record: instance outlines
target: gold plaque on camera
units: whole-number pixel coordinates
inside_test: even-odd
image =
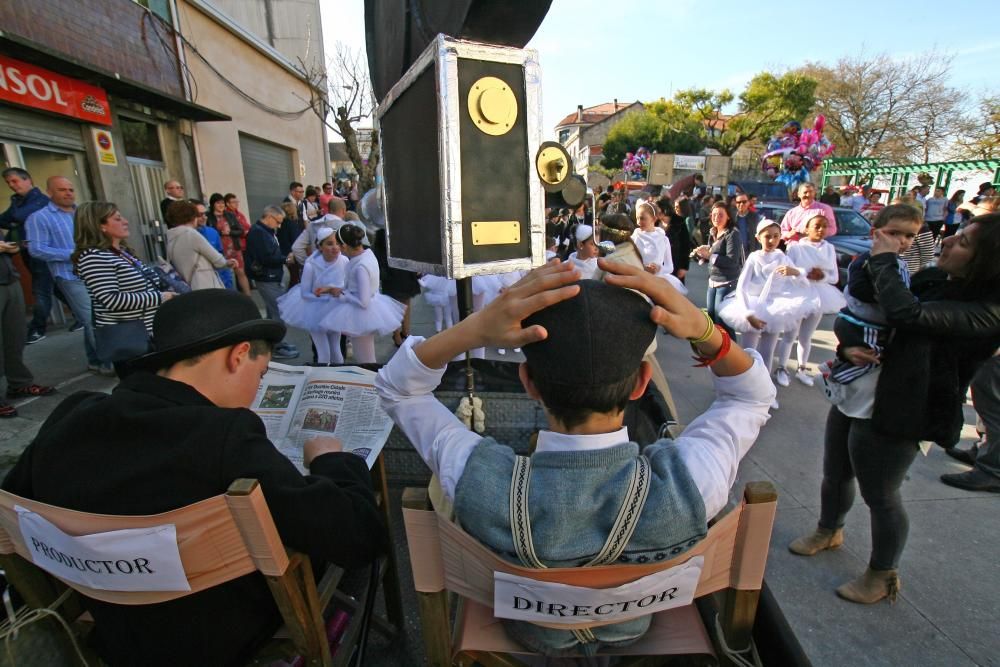
[[[471,228],[473,245],[488,245],[515,244],[520,242],[520,223],[516,221],[489,221],[487,222],[471,222]]]

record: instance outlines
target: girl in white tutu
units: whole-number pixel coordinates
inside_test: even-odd
[[[839,270],[834,246],[825,240],[828,222],[824,215],[818,214],[807,221],[805,237],[787,245],[787,255],[801,274],[805,276],[820,302],[820,310],[801,319],[796,337],[798,368],[794,376],[806,386],[813,386],[814,380],[808,368],[808,360],[811,349],[811,339],[823,314],[837,313],[846,306],[846,300],[836,285],[839,279]],[[775,375],[776,381],[782,386],[788,386],[789,378],[785,367],[789,358],[793,337],[790,333],[784,337],[779,348],[779,365]]]
[[[335,294],[342,290],[345,284],[349,259],[342,254],[333,230],[321,227],[316,234],[316,250],[306,259],[299,284],[292,288],[278,299],[279,312],[286,323],[309,331],[316,350],[316,362],[322,364],[344,362],[340,347],[341,332],[323,327],[320,322],[327,314]]]
[[[667,281],[682,294],[687,294],[687,289],[681,281],[672,275],[674,269],[670,243],[665,231],[656,225],[656,209],[654,203],[647,201],[642,201],[637,206],[636,210],[638,227],[632,233],[632,241],[639,252],[646,270]]]
[[[433,307],[435,315],[435,330],[439,332],[454,325],[451,299],[457,298],[457,286],[455,280],[429,274],[423,276],[419,279],[425,301]]]
[[[575,226],[576,250],[570,254],[567,261],[574,264],[579,271],[582,279],[592,279],[598,270],[597,261],[599,254],[593,227],[583,224],[579,224]]]
[[[773,220],[763,219],[757,224],[756,235],[762,249],[751,253],[747,258],[733,293],[724,299],[719,315],[730,327],[741,333],[741,347],[756,347],[766,365],[770,368],[778,340],[783,332],[795,332],[801,319],[819,310],[819,302],[805,278],[800,275],[786,255],[777,247],[780,240],[780,225]],[[772,407],[779,407],[776,400]]]
[[[324,328],[339,331],[351,337],[355,362],[361,363],[375,363],[374,339],[376,334],[388,335],[400,327],[406,306],[379,292],[380,274],[378,263],[374,253],[362,245],[365,234],[364,230],[355,224],[345,223],[335,232],[342,251],[349,259],[346,285],[344,289],[332,293],[333,299],[326,315],[319,324]]]

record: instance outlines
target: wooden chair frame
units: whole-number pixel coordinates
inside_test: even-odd
[[[456,627],[462,618],[464,599],[473,586],[456,581],[449,569],[462,570],[470,578],[468,563],[477,559],[486,561],[483,566],[541,580],[597,587],[616,585],[682,564],[695,555],[706,555],[706,561],[695,595],[704,603],[711,595],[718,607],[718,621],[728,647],[742,653],[751,646],[753,628],[777,501],[777,492],[770,482],[751,482],[746,485],[741,505],[715,523],[704,540],[679,558],[654,564],[605,566],[598,568],[558,568],[539,570],[518,567],[500,559],[480,545],[469,547],[474,540],[455,527],[436,534],[433,525],[449,522],[434,512],[426,489],[406,488],[403,497],[404,516],[417,591],[422,631],[429,664],[435,667],[478,664],[489,666],[508,667],[522,664],[508,654],[498,654],[472,650],[458,652],[450,614],[452,606],[456,605]],[[629,656],[622,664],[636,665],[650,664],[663,658],[651,656]],[[715,644],[721,664],[733,664],[716,637]],[[491,605],[492,590],[477,592],[477,603]],[[457,550],[468,556],[469,560],[453,565],[447,562]],[[435,539],[441,546],[413,553]],[[581,578],[594,576],[605,583],[582,583]],[[464,535],[469,542],[453,540],[456,534]],[[436,569],[440,565],[440,580]]]
[[[88,514],[51,506],[0,491],[0,566],[30,608],[50,607],[69,587],[76,591],[62,603],[58,611],[71,625],[85,612],[79,594],[119,604],[150,604],[189,595],[255,571],[262,573],[285,623],[261,652],[261,658],[302,656],[310,666],[336,666],[348,664],[363,624],[362,612],[372,589],[356,601],[337,590],[345,570],[331,565],[317,584],[308,556],[283,547],[257,480],[240,478],[232,483],[226,493],[164,514],[137,517]],[[138,528],[171,523],[176,524],[179,548],[186,572],[192,572],[189,563],[197,563],[198,574],[188,574],[191,592],[163,593],[97,591],[60,580],[33,564],[18,527],[14,504],[40,514],[69,534],[83,535],[125,528]],[[388,620],[373,617],[373,627],[393,636],[402,626],[404,618],[395,559],[391,551],[378,561]],[[325,631],[324,612],[332,601],[353,612],[336,655],[331,656]],[[371,471],[378,501],[389,528],[389,516],[386,474],[381,456]],[[211,558],[196,551],[208,542]]]

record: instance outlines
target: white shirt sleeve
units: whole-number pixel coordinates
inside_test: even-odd
[[[760,430],[770,417],[768,411],[776,391],[765,366],[757,351],[749,349],[745,351],[754,358],[753,366],[740,375],[728,377],[713,376],[716,398],[707,410],[693,420],[676,440],[680,453],[704,501],[707,518],[713,517],[727,505],[730,490],[735,481],[739,463],[756,440]]]
[[[375,382],[382,406],[411,443],[430,469],[437,475],[445,496],[453,501],[457,484],[463,473],[468,458],[482,437],[468,429],[457,417],[433,396],[432,392],[439,385],[445,369],[431,369],[422,364],[412,349],[414,345],[423,341],[423,337],[411,335],[400,349],[379,372]]]

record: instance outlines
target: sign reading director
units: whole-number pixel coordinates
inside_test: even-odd
[[[500,572],[494,572],[494,616],[507,619],[568,625],[596,622],[620,622],[680,606],[691,605],[705,559],[698,555],[680,566],[649,575],[615,588],[596,589],[539,581]]]
[[[190,586],[184,573],[177,546],[175,525],[170,524],[141,529],[120,530],[81,536],[68,535],[41,516],[22,507],[14,506],[18,514],[19,527],[33,563],[58,578],[98,590],[123,591],[190,591]]]

